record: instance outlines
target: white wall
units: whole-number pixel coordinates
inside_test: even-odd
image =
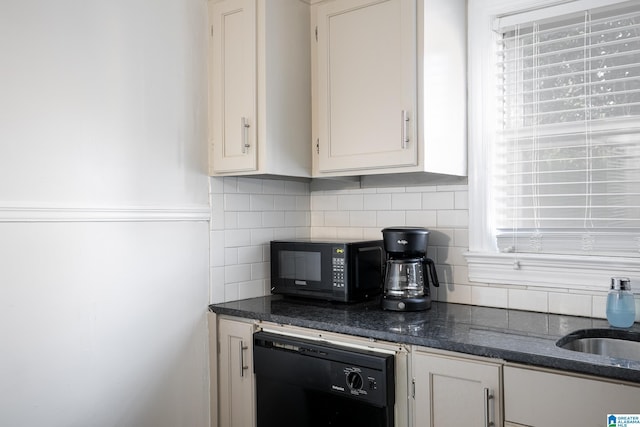
[[[104,205],[123,204],[181,204],[206,203],[206,192],[202,194],[202,171],[206,164],[206,144],[194,148],[194,140],[205,138],[206,90],[205,70],[206,4],[204,0],[117,0],[113,1],[31,0],[27,1],[4,1],[0,3],[0,47],[2,51],[0,117],[2,136],[2,155],[0,159],[0,193],[3,201],[53,203],[61,202]]]
[[[208,299],[208,183],[206,175],[206,0],[112,0],[107,2],[63,0],[0,1],[0,228],[0,426],[104,426],[203,427],[209,425],[206,306]]]

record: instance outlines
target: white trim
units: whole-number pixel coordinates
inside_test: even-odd
[[[624,2],[624,0],[577,0],[575,1],[567,1],[556,5],[539,7],[519,13],[503,15],[497,18],[493,26],[494,31],[498,28],[507,28],[534,21],[538,21],[564,15],[607,6]]]
[[[400,349],[388,349],[366,344],[356,343],[331,339],[326,336],[319,336],[297,333],[273,328],[266,326],[261,329],[262,331],[274,334],[275,335],[284,336],[293,338],[304,339],[321,343],[327,343],[350,348],[361,350],[371,351],[383,354],[395,355],[403,351]]]
[[[592,291],[607,291],[610,283],[610,278],[615,275],[629,277],[632,283],[640,283],[640,260],[632,258],[590,256],[551,255],[535,254],[509,254],[469,252],[465,254],[469,269],[469,280],[475,282],[506,284],[516,284],[540,287]],[[636,287],[635,292],[640,292]]]
[[[156,206],[131,206],[109,207],[82,206],[64,205],[50,205],[22,203],[9,204],[4,202],[0,207],[0,223],[7,222],[154,222],[177,221],[209,221],[211,213],[209,206],[178,207]]]
[[[497,251],[495,240],[485,232],[491,222],[490,213],[491,193],[488,181],[490,177],[486,168],[491,158],[490,143],[495,134],[495,117],[491,115],[496,111],[497,87],[486,83],[493,76],[497,75],[494,66],[494,51],[497,39],[496,33],[490,30],[493,20],[499,12],[512,7],[509,0],[497,0],[492,2],[476,1],[469,2],[468,11],[468,80],[469,84],[468,113],[469,120],[468,130],[469,216],[469,240],[470,250],[474,252]]]

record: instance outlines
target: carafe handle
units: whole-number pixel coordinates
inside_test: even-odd
[[[428,268],[432,283],[434,287],[439,287],[439,283],[436,270],[434,261],[429,258],[424,258],[424,262],[425,268],[426,270]]]

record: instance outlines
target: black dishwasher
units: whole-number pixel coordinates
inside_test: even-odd
[[[394,355],[336,345],[317,341],[261,331],[254,334],[254,368],[256,380],[257,410],[257,427],[279,427],[286,426],[309,427],[343,426],[394,427],[395,382],[394,377]]]

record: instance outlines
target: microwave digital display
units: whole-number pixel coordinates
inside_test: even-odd
[[[299,251],[283,250],[279,252],[279,261],[280,265],[279,276],[282,279],[292,279],[301,282],[315,281],[317,282],[321,281],[321,252]]]

